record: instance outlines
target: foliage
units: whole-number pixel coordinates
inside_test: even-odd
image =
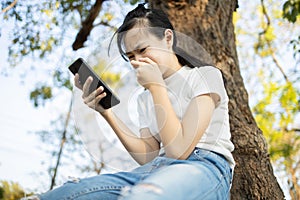
[[[262,57],[272,56],[277,51],[273,44],[272,43],[277,39],[274,30],[274,26],[271,19],[279,19],[282,17],[286,19],[290,22],[296,23],[296,22],[300,15],[300,0],[289,0],[284,3],[282,10],[275,10],[274,8],[270,9],[273,11],[272,16],[271,15],[264,4],[264,1],[261,1],[262,3],[258,8],[261,19],[261,21],[259,29],[260,30],[258,40],[256,44],[255,43],[254,48],[257,54],[258,54]],[[295,39],[293,39],[289,42],[293,45],[294,53],[295,51],[294,55],[296,58],[296,54],[300,52],[299,48],[300,38],[300,34],[299,37]],[[281,14],[276,14],[279,13]]]
[[[299,47],[300,39],[298,21],[287,20],[286,9],[287,5],[291,6],[290,11],[299,7],[293,7],[292,2],[300,2],[296,1],[277,2],[270,0],[261,0],[259,4],[250,2],[245,5],[251,14],[247,13],[248,19],[238,13],[235,17],[236,31],[238,39],[237,45],[241,60],[240,61],[242,71],[250,97],[250,102],[253,113],[257,123],[267,140],[271,159],[275,169],[278,174],[284,174],[280,180],[284,186],[290,189],[290,195],[292,199],[298,199],[294,195],[298,189],[298,195],[300,192],[300,184],[295,177],[300,176],[299,164],[300,154],[300,135],[299,131],[295,125],[297,117],[300,113],[300,84],[299,86],[300,75],[298,66],[300,55]],[[297,20],[299,17],[299,12],[293,11]],[[257,10],[248,7],[253,5]],[[251,51],[251,47],[254,47],[254,53]],[[239,24],[242,22],[249,22],[245,24]],[[259,20],[252,21],[255,17]]]
[[[115,73],[110,71],[106,69],[107,64],[106,64],[105,60],[100,60],[93,68],[96,73],[101,77],[101,79],[105,80],[106,83],[112,87],[114,87],[120,80],[120,73]]]
[[[293,23],[295,23],[299,17],[300,13],[300,0],[289,0],[285,2],[282,9],[283,11],[283,18],[284,18]]]
[[[13,23],[15,27],[12,34],[12,43],[9,47],[9,61],[12,66],[16,66],[21,62],[23,58],[29,55],[33,56],[37,58],[43,59],[50,54],[65,42],[66,36],[71,35],[71,32],[77,31],[82,27],[82,23],[88,16],[96,1],[96,0],[91,1],[87,0],[35,0],[31,1],[18,1],[16,5],[3,14],[3,19]],[[119,19],[116,19],[109,6],[105,6],[105,1],[103,1],[102,9],[93,26],[94,27],[101,25],[106,26],[110,28],[114,28],[116,22],[119,22]],[[12,0],[8,0],[4,1],[1,1],[0,5],[5,8],[11,4]],[[121,4],[129,2],[132,5],[136,4],[138,0],[125,0],[120,2],[115,2]]]
[[[5,12],[2,19],[13,22],[14,27],[11,34],[11,44],[9,47],[9,53],[8,60],[11,66],[16,66],[21,63],[23,59],[30,56],[35,60],[47,60],[51,54],[57,53],[58,48],[63,45],[71,34],[70,32],[75,32],[79,30],[82,22],[86,19],[90,11],[96,1],[80,0],[52,0],[48,1],[44,0],[40,1],[34,1],[18,1],[15,6]],[[69,73],[66,69],[56,67],[49,75],[52,76],[46,81],[39,81],[34,89],[30,93],[30,97],[35,107],[43,106],[48,101],[50,101],[58,95],[55,88],[72,90],[72,85],[70,81]],[[114,15],[110,8],[103,3],[101,11],[93,26],[95,27],[101,25],[107,26],[111,29],[118,20]],[[109,84],[113,84],[113,81],[117,81],[119,75],[106,71],[103,75],[104,81],[106,77]],[[0,3],[3,9],[12,4],[12,1],[8,0]],[[59,65],[66,65],[70,62],[66,57],[59,61]],[[139,1],[136,0],[126,0],[123,2],[133,5]],[[54,65],[52,60],[49,61]],[[52,77],[51,81],[48,80]]]
[[[249,95],[252,112],[268,143],[269,151],[273,166],[278,176],[282,186],[290,189],[290,198],[297,199],[295,192],[297,189],[300,194],[299,182],[295,177],[299,176],[299,157],[300,153],[299,148],[299,131],[295,124],[300,122],[297,117],[300,115],[299,109],[300,99],[299,95],[300,87],[299,82],[300,78],[299,67],[300,51],[299,47],[300,41],[300,36],[299,21],[292,22],[284,18],[284,6],[285,2],[281,2],[270,0],[261,0],[260,3],[256,2],[246,2],[240,5],[245,6],[244,12],[237,12],[234,17],[234,22],[236,26],[237,44],[242,75],[245,81]],[[299,19],[299,12],[296,18]]]
[[[282,10],[282,14],[283,18],[288,20],[289,22],[296,23],[298,20],[299,22],[300,14],[300,0],[287,0],[283,5]],[[294,53],[295,51],[294,56],[295,58],[298,53],[299,56],[300,50],[300,34],[297,39],[294,39],[289,42],[293,45]]]
[[[35,90],[30,93],[30,101],[31,99],[34,103],[34,106],[37,107],[42,104],[44,104],[45,100],[50,99],[53,97],[52,92],[52,88],[50,86],[46,86],[45,85],[41,86],[38,86]]]
[[[281,85],[275,82],[267,81],[265,77],[263,84],[264,90],[264,97],[253,107],[253,111],[256,120],[259,126],[262,130],[268,141],[270,155],[272,160],[275,161],[285,157],[284,161],[285,160],[291,159],[294,160],[299,155],[300,151],[300,135],[294,130],[295,116],[299,113],[300,109],[300,91],[296,88],[289,82],[285,84]],[[278,105],[278,109],[274,109],[274,105]]]
[[[41,82],[36,84],[36,86],[34,90],[30,92],[30,99],[33,103],[35,107],[44,106],[47,101],[51,100],[55,97],[52,91],[56,89],[54,88],[59,88],[61,93],[63,88],[71,91],[73,88],[73,86],[70,80],[70,78],[68,74],[64,72],[60,69],[56,69],[52,75],[52,80],[50,76],[51,83],[47,83]]]
[[[291,40],[290,43],[293,47],[294,53],[293,55],[296,60],[297,58],[296,59],[297,55],[300,55],[300,34],[297,39]]]
[[[0,183],[0,199],[3,200],[15,200],[19,199],[23,197],[25,197],[25,192],[21,186],[18,183],[6,181],[5,180],[1,180]]]
[[[129,3],[128,2],[132,5],[134,5],[138,2],[140,1],[138,0],[124,0],[125,3]]]
[[[55,47],[61,45],[63,41],[64,32],[66,28],[61,28],[67,24],[76,28],[80,27],[79,21],[79,17],[84,18],[89,12],[93,4],[87,0],[61,0],[63,1],[52,0],[48,1],[44,0],[40,1],[34,0],[36,1],[18,1],[17,5],[6,12],[3,18],[7,20],[11,20],[14,19],[16,27],[13,31],[13,35],[12,44],[9,49],[9,60],[12,65],[16,65],[26,56],[30,54],[43,58],[51,53]],[[7,7],[12,1],[1,1],[2,7]]]
[[[300,173],[299,167],[300,163],[300,128],[295,127],[297,114],[300,112],[300,90],[294,86],[296,85],[289,82],[284,83],[286,84],[279,84],[264,77],[260,79],[264,89],[263,96],[253,108],[253,113],[258,124],[265,136],[269,146],[269,151],[271,159],[277,167],[285,172],[289,181],[288,182],[292,199],[297,199],[297,191],[299,195],[299,183],[296,177],[299,177]]]

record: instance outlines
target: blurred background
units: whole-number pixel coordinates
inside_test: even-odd
[[[104,1],[94,23],[93,29],[83,47],[74,45],[75,38],[81,27],[81,23],[93,8],[95,1],[79,0],[24,1],[2,0],[0,4],[0,86],[1,90],[0,109],[0,199],[18,199],[30,194],[42,192],[62,184],[71,177],[85,177],[97,174],[131,169],[137,165],[124,150],[110,128],[97,113],[86,107],[81,100],[81,93],[73,87],[73,77],[66,68],[78,57],[83,57],[102,77],[114,90],[121,100],[121,104],[113,108],[134,130],[138,130],[135,106],[136,97],[143,89],[136,83],[133,70],[122,60],[113,44],[108,57],[108,46],[115,30],[121,24],[126,13],[135,7],[139,1],[120,0],[112,1]],[[234,14],[233,22],[235,26],[236,42],[241,73],[249,96],[249,102],[252,112],[268,143],[271,160],[275,173],[287,199],[295,199],[294,194],[300,194],[300,64],[300,0],[294,0],[256,0],[254,1],[239,1],[239,7]]]

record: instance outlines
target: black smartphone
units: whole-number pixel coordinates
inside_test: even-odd
[[[104,90],[105,93],[106,91],[106,96],[102,99],[100,100],[99,104],[105,109],[111,108],[112,107],[120,103],[119,99],[113,92],[109,87],[93,70],[82,58],[79,58],[73,62],[69,67],[69,70],[75,75],[77,72],[79,75],[79,79],[80,83],[84,84],[88,77],[90,76],[93,78],[93,82],[91,84],[89,89],[89,93],[93,92],[95,90],[101,86],[103,86]]]

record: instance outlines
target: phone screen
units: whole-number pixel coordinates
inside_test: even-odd
[[[77,72],[79,75],[79,80],[81,84],[84,84],[88,77],[90,76],[93,78],[93,82],[91,84],[89,89],[89,93],[93,92],[95,90],[101,86],[105,87],[104,88],[104,92],[106,92],[106,96],[98,103],[105,109],[107,109],[120,103],[119,99],[113,92],[97,74],[88,65],[82,58],[79,58],[73,62],[69,67],[69,70],[75,75]]]

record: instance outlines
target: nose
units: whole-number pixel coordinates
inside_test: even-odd
[[[134,60],[136,61],[140,60],[138,59],[143,57],[144,56],[137,54],[134,55]],[[135,67],[135,69],[138,68],[138,65],[132,65],[134,69]]]
[[[135,53],[134,58],[137,62],[139,59],[140,58],[144,57],[143,56],[139,54],[136,54]]]

